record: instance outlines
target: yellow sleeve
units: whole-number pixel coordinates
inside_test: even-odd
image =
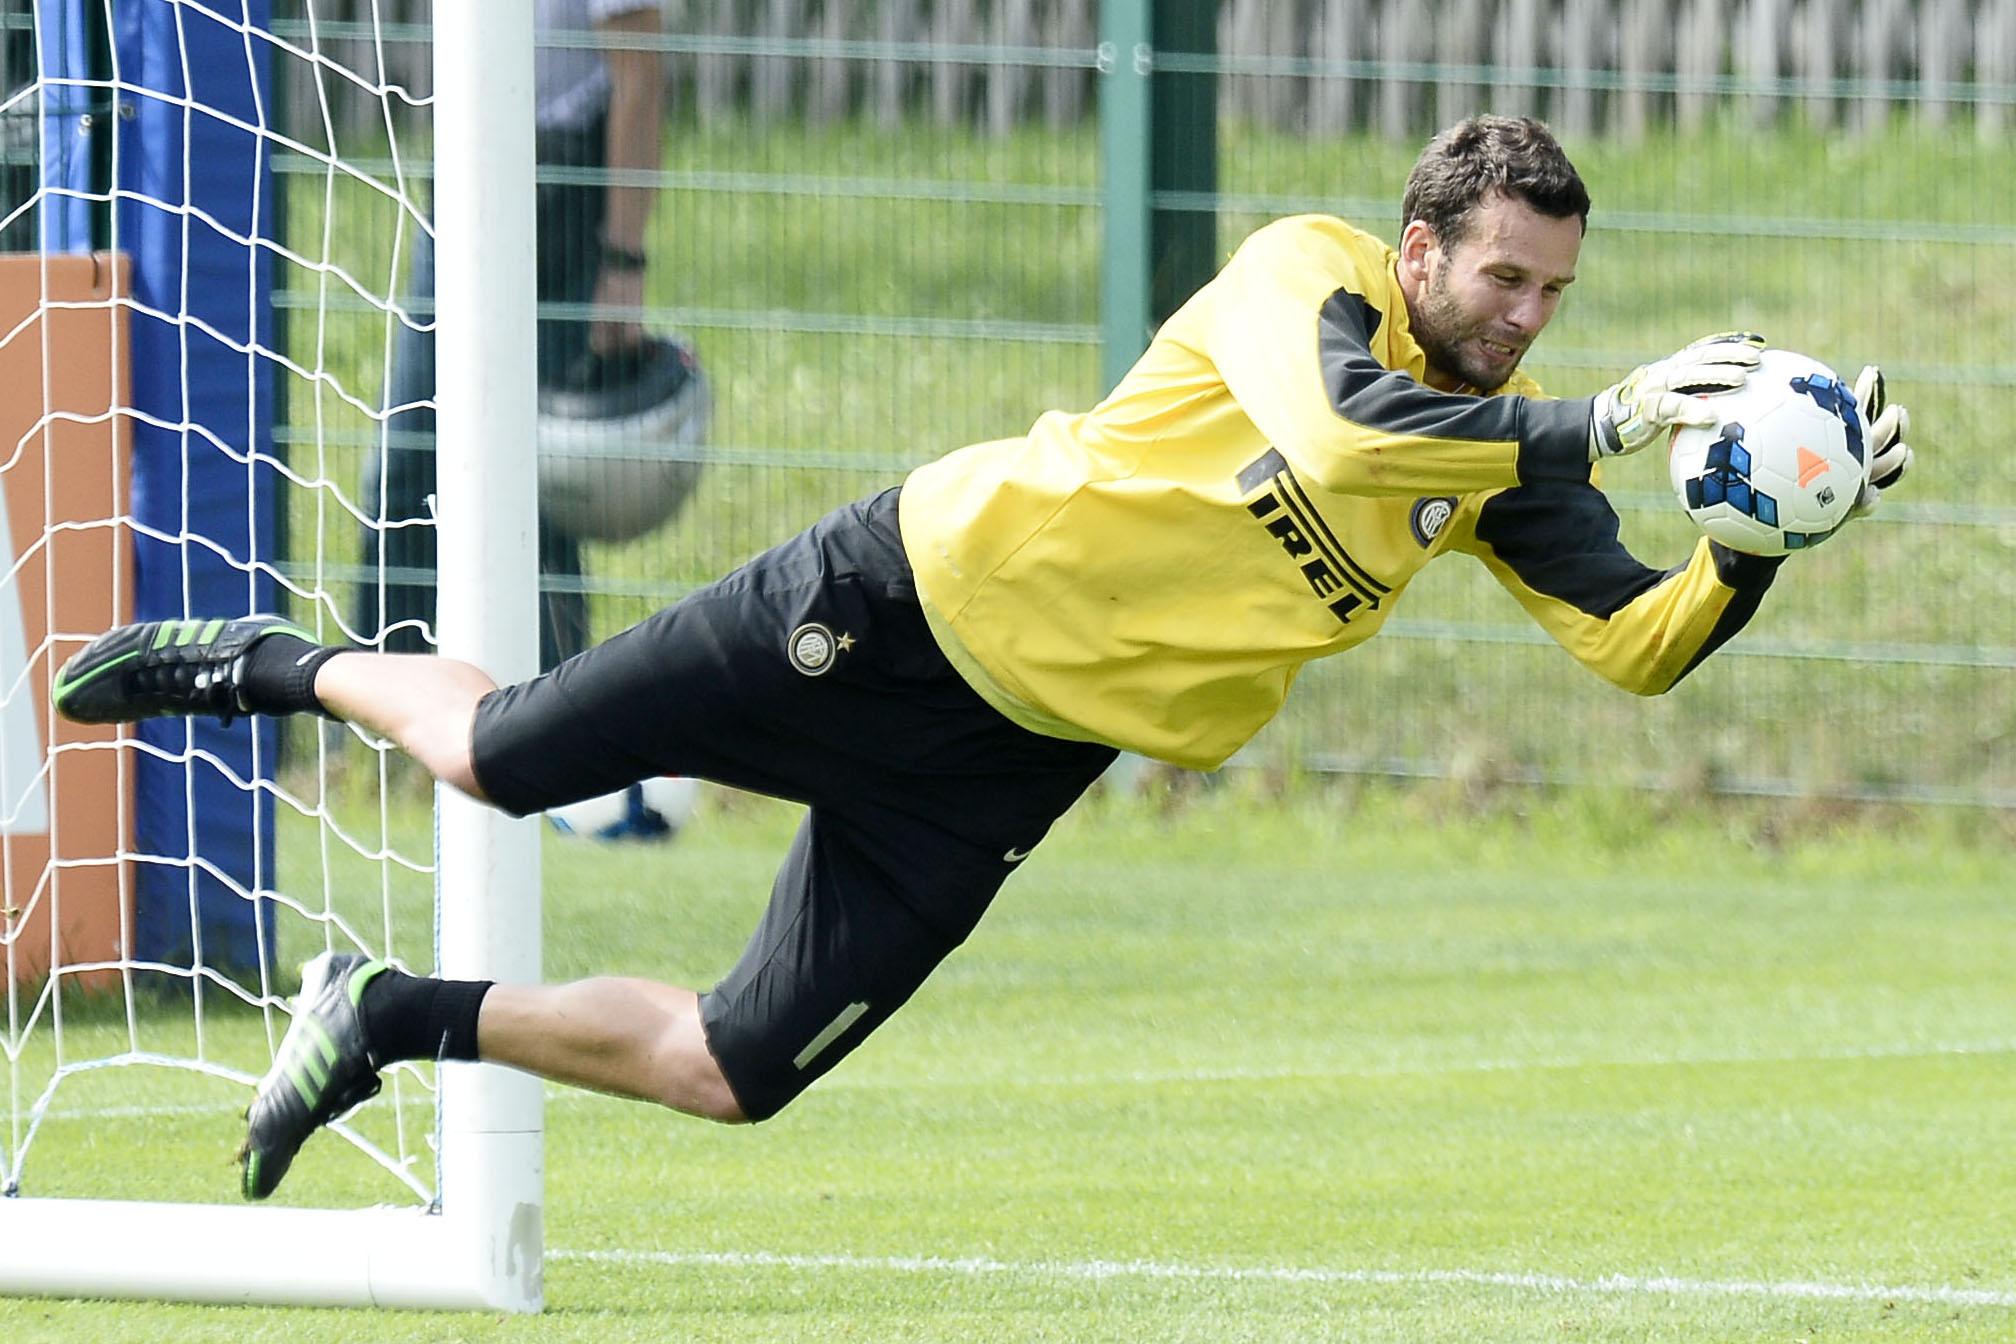
[[[1452,523],[1452,547],[1473,553],[1549,634],[1586,666],[1614,684],[1641,696],[1665,693],[1749,621],[1776,574],[1779,561],[1739,554],[1703,538],[1684,565],[1660,572],[1642,564],[1618,541],[1618,518],[1598,489],[1583,485],[1534,485],[1493,493],[1466,507]]]

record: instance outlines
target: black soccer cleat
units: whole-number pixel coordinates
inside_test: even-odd
[[[377,1094],[382,1083],[369,1050],[358,1005],[365,986],[388,967],[385,962],[354,953],[325,952],[304,965],[292,1022],[246,1114],[247,1136],[239,1151],[242,1195],[249,1200],[263,1200],[274,1192],[308,1135]]]
[[[226,723],[250,710],[243,693],[247,654],[261,639],[281,633],[314,642],[315,635],[276,615],[255,615],[237,619],[166,620],[120,626],[100,636],[74,655],[57,674],[53,695],[55,709],[66,718],[80,723],[120,723],[173,715],[215,715]]]

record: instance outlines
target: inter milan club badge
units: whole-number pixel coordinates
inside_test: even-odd
[[[791,634],[787,647],[788,656],[795,669],[807,676],[820,676],[831,669],[842,646],[827,626],[818,622],[809,622],[800,626]]]
[[[1457,501],[1454,497],[1428,497],[1417,500],[1413,507],[1410,522],[1412,532],[1417,543],[1425,549],[1431,545],[1452,517]]]

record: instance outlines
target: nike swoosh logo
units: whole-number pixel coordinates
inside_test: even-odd
[[[1003,861],[1012,864],[1021,862],[1029,856],[1032,851],[1018,848],[1011,848],[1003,854]]]

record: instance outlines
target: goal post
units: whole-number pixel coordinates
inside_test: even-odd
[[[538,671],[536,445],[528,427],[536,423],[533,0],[438,0],[435,4],[437,381],[441,652],[473,662],[504,682],[523,679]],[[467,1219],[495,1285],[528,1310],[540,1305],[543,1187],[543,1089],[537,1078],[491,1066],[444,1064],[440,1067],[442,1148],[438,1190],[446,1216]],[[439,965],[444,976],[536,982],[541,974],[538,819],[511,819],[446,787],[437,788]]]
[[[82,1061],[62,1038],[66,995],[18,984],[9,942],[6,1024],[13,1121],[0,1165],[0,1293],[217,1302],[537,1311],[543,1306],[543,1089],[537,1079],[493,1066],[441,1063],[413,1089],[432,1095],[429,1141],[390,1166],[412,1198],[407,1205],[344,1209],[238,1204],[220,1181],[218,1203],[40,1196],[21,1172],[53,1098],[82,1079],[125,1078],[133,1065],[180,1069],[205,1086],[250,1084],[264,1065],[229,1061],[204,1026],[205,995],[227,1000],[225,981],[187,976],[196,1018],[188,1058],[155,1050],[139,1017],[178,1006],[136,996],[130,954],[52,973],[110,972],[126,986],[105,1058]],[[434,0],[432,105],[437,292],[439,648],[508,682],[536,672],[536,587],[533,167],[533,0]],[[511,819],[442,788],[433,803],[433,948],[405,950],[407,960],[448,977],[528,982],[541,975],[538,821]],[[384,417],[326,371],[266,345],[256,319],[242,345],[250,386],[263,359],[309,390],[375,420],[382,441]],[[136,0],[240,31],[248,63],[272,42],[261,6],[218,0]],[[235,894],[307,916],[321,938],[358,940],[357,922],[340,911],[255,885]],[[257,555],[236,558],[248,585],[269,577],[340,627],[320,573],[288,576]],[[293,485],[345,496],[323,469],[281,462],[269,444],[253,443],[245,466],[284,469]],[[286,1025],[281,994],[262,974],[258,989],[237,994],[267,1022],[260,1049],[269,1051]],[[331,816],[255,776],[241,784],[270,805],[292,804],[330,840]],[[346,274],[328,259],[292,262],[392,307],[391,294]],[[260,155],[307,151],[262,121]],[[22,1087],[23,1059],[52,1058],[47,1088]],[[143,1188],[153,1159],[143,1147],[116,1180]],[[117,742],[76,745],[128,755],[163,753],[123,734]],[[328,61],[314,40],[289,50],[321,71]],[[121,843],[99,866],[152,862]],[[318,1135],[295,1168],[299,1175],[330,1140]],[[103,100],[113,107],[130,92],[116,75]],[[203,435],[200,407],[191,407],[182,435]],[[245,244],[287,255],[285,241],[251,237]],[[37,7],[98,5],[104,0],[38,0]],[[432,1182],[409,1170],[431,1149]],[[60,1036],[46,1048],[30,1039],[42,1027]],[[134,519],[121,513],[105,526],[132,531]],[[219,227],[206,217],[183,221],[191,230]],[[193,874],[203,864],[200,852],[181,859]]]

